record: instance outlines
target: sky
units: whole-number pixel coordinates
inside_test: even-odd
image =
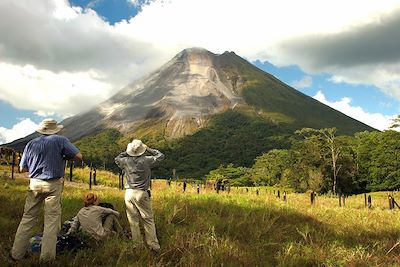
[[[89,109],[107,99],[126,85],[157,69],[182,50],[191,47],[201,47],[217,54],[232,51],[301,92],[379,130],[386,130],[400,111],[400,2],[396,0],[302,0],[294,1],[248,0],[244,1],[224,0],[69,0],[0,0],[0,144],[10,142],[33,132],[42,119],[50,117],[59,121]]]

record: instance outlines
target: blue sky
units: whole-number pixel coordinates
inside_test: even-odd
[[[96,11],[99,15],[111,24],[113,24],[122,20],[126,20],[131,18],[135,16],[139,11],[141,6],[147,2],[145,1],[132,1],[110,0],[99,0],[95,1],[91,0],[70,0],[71,5],[75,5],[84,8],[91,8]]]
[[[8,142],[31,133],[43,118],[50,117],[60,120],[86,110],[107,99],[128,83],[140,78],[159,67],[183,49],[190,47],[202,47],[216,54],[232,51],[300,91],[342,112],[376,128],[383,130],[389,126],[392,118],[400,113],[400,37],[397,30],[400,26],[400,5],[399,1],[345,0],[327,1],[310,0],[292,1],[249,0],[245,2],[201,0],[45,0],[36,2],[4,0],[0,4],[0,35],[7,37],[0,40],[0,143]]]

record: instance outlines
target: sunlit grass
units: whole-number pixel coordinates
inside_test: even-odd
[[[339,207],[338,199],[324,196],[317,196],[315,205],[311,206],[308,194],[297,194],[288,192],[286,202],[276,196],[278,188],[259,188],[259,196],[253,188],[249,188],[248,194],[244,188],[232,188],[229,194],[225,192],[216,193],[210,188],[201,188],[197,195],[197,186],[189,184],[185,193],[182,192],[182,184],[173,182],[169,188],[164,180],[153,182],[152,200],[157,230],[162,249],[159,254],[153,255],[144,248],[133,248],[129,240],[113,238],[92,249],[82,250],[74,254],[66,253],[58,255],[55,266],[95,266],[99,265],[118,266],[305,266],[400,266],[400,248],[394,249],[389,255],[385,254],[396,242],[400,234],[399,210],[388,210],[387,192],[372,193],[372,209],[365,208],[363,195],[347,197],[345,206]],[[0,261],[5,260],[12,243],[16,229],[21,218],[28,179],[11,180],[3,177],[0,181]],[[76,168],[75,182],[66,181],[62,199],[63,221],[72,218],[83,205],[82,196],[88,192],[88,180],[84,178],[85,184],[77,183],[78,176],[87,177],[87,173],[80,174]],[[120,221],[124,228],[128,227],[123,200],[124,191],[115,187],[94,186],[91,190],[98,193],[102,201],[112,203],[121,214]],[[105,183],[112,182],[118,185],[118,176],[110,174],[102,174]],[[37,255],[27,259],[24,263],[26,267],[38,262]],[[33,234],[41,231],[41,226],[36,226]]]

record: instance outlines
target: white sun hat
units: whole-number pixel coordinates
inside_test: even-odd
[[[143,154],[146,151],[147,147],[141,140],[135,139],[132,142],[127,145],[127,147],[126,152],[131,156],[139,156]]]
[[[37,129],[36,131],[42,134],[44,134],[49,135],[58,133],[63,127],[64,126],[56,123],[58,122],[53,119],[44,119],[40,124]]]

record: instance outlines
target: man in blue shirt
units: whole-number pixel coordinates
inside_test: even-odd
[[[41,123],[36,131],[44,135],[30,141],[26,146],[23,153],[20,164],[20,171],[25,172],[29,171],[30,183],[26,199],[23,216],[16,233],[13,246],[11,252],[11,257],[15,260],[19,260],[23,258],[29,246],[29,240],[31,236],[31,232],[37,221],[43,201],[44,203],[44,228],[41,249],[40,261],[47,261],[55,259],[57,236],[61,226],[61,194],[63,187],[63,183],[65,160],[82,160],[82,156],[78,149],[65,137],[56,134],[64,127],[58,124],[54,119],[45,119]]]

